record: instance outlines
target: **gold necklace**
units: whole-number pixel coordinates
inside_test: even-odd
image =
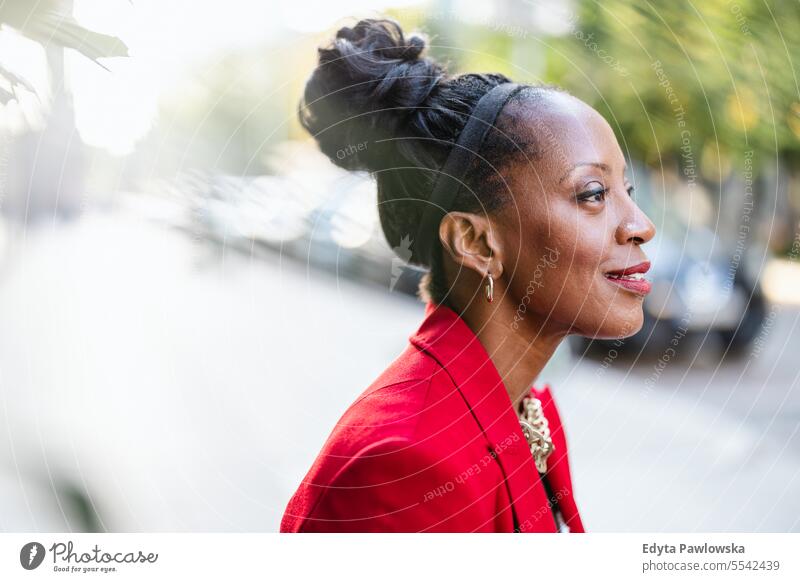
[[[547,419],[543,413],[541,401],[533,396],[525,396],[522,402],[522,412],[519,416],[519,421],[524,435],[529,445],[538,472],[542,474],[547,472],[547,459],[555,448],[551,438]]]

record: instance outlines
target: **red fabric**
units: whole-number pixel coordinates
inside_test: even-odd
[[[477,337],[460,317],[447,306],[427,304],[423,324],[410,337],[410,344],[343,414],[286,509],[280,528],[282,532],[556,532],[556,525],[544,489],[502,380]],[[548,459],[548,480],[571,532],[584,532],[573,494],[564,432],[549,386],[531,389],[541,399],[556,449]]]

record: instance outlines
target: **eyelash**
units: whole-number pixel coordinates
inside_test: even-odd
[[[596,189],[582,193],[577,197],[579,202],[583,202],[589,200],[595,196],[600,196],[604,199],[609,189],[603,188],[601,189]],[[628,195],[632,197],[636,189],[632,186],[628,186],[627,191]]]

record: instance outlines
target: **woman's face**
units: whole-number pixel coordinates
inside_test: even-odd
[[[642,327],[642,302],[651,285],[642,277],[649,265],[641,245],[653,237],[656,228],[635,203],[622,151],[609,124],[593,109],[575,97],[553,91],[532,107],[518,109],[526,131],[530,131],[542,155],[534,160],[518,162],[508,173],[515,200],[491,217],[494,233],[501,243],[503,277],[507,286],[505,299],[517,303],[514,329],[540,330],[543,323],[547,328],[598,338],[628,337]]]

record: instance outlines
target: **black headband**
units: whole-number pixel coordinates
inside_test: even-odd
[[[427,202],[413,245],[414,258],[421,264],[430,265],[434,243],[438,238],[438,227],[442,217],[448,213],[462,185],[466,173],[474,157],[480,150],[484,139],[489,130],[494,124],[500,112],[508,101],[522,86],[515,83],[504,83],[494,87],[479,99],[465,126],[459,135],[438,175],[430,198]]]

